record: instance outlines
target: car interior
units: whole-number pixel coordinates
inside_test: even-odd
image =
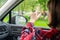
[[[23,16],[19,16],[18,14],[14,14],[17,15],[12,17],[12,14],[15,12],[11,11],[25,0],[9,0],[11,1],[8,0],[0,9],[0,14],[1,12],[0,17],[0,40],[19,40],[19,39],[21,35],[22,28],[25,28],[25,23],[26,25],[27,19]],[[14,22],[20,19],[21,20],[22,20],[21,23],[23,20],[24,24],[22,26],[22,22],[20,25],[18,22]],[[49,30],[51,28],[46,28],[38,27],[34,27],[37,28],[41,28],[45,30]],[[6,22],[5,24],[4,20],[8,15],[8,19],[6,21],[8,20],[7,24]],[[17,17],[18,17],[20,18],[16,20]],[[21,19],[21,18],[22,18],[23,19]]]

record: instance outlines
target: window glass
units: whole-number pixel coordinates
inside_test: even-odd
[[[0,9],[5,3],[9,0],[0,0]]]
[[[38,15],[40,12],[41,16],[38,18],[39,19],[35,21],[34,26],[41,27],[48,28],[48,24],[47,26],[48,22],[48,21],[47,17],[48,19],[47,15],[48,13],[47,4],[48,0],[25,0],[15,8],[12,10],[12,18],[14,16],[21,15],[19,16],[23,16],[28,20],[26,21],[30,21],[30,14],[34,12],[35,11]],[[20,19],[19,17],[18,19]]]
[[[9,21],[9,14],[4,18],[3,22],[8,23]]]

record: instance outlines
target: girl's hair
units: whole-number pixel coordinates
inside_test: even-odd
[[[59,24],[60,26],[60,0],[49,0],[48,3],[48,5],[47,5],[51,15],[51,23],[49,23],[50,28],[52,25],[55,29]]]

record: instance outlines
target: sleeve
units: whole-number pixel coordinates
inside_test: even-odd
[[[34,24],[31,22],[27,22],[26,25],[26,27],[33,27]]]
[[[27,24],[26,22],[26,28],[29,28],[30,32],[31,31],[32,33],[34,24],[32,22],[28,22]]]
[[[30,39],[31,36],[32,38],[32,34],[31,34],[33,30],[33,28],[32,30],[33,24],[30,22],[29,21],[26,25],[26,28],[22,28],[22,30],[20,40],[25,40]]]
[[[31,40],[33,36],[33,33],[31,33],[25,37],[24,40]]]
[[[21,34],[20,40],[24,40],[26,36],[28,36],[30,32],[28,29],[26,29],[22,31]]]

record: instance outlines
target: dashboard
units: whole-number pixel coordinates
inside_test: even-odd
[[[1,26],[0,27],[0,32],[3,32],[7,30],[5,28],[7,27],[4,25],[3,25]]]
[[[22,28],[25,26],[22,26],[14,24],[8,24],[0,21],[0,39],[5,37],[9,35],[20,36],[21,34]]]
[[[5,37],[8,36],[9,32],[8,29],[10,28],[7,27],[8,25],[0,21],[0,39]]]
[[[8,24],[0,21],[0,39],[3,38],[7,37],[9,35],[17,36],[21,36],[22,27],[23,28],[25,28],[25,26],[22,26],[14,24]],[[42,29],[46,30],[50,30],[48,29],[42,28]],[[35,26],[35,28],[36,28],[36,27]]]
[[[24,26],[12,25],[11,26],[11,34],[17,36],[21,36],[21,33],[22,29]]]

